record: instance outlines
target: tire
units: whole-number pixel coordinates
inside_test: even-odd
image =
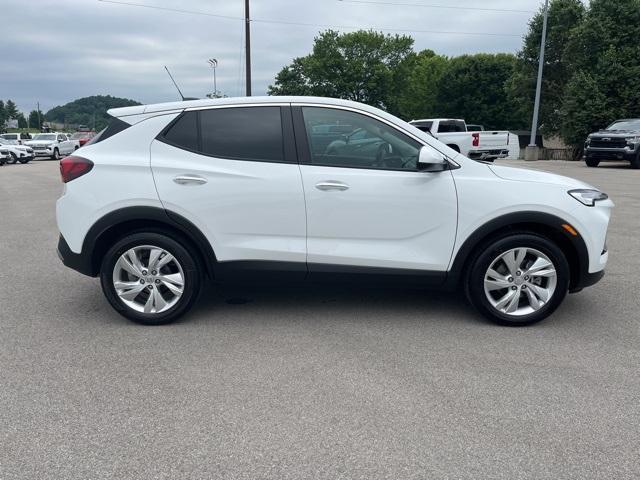
[[[59,160],[60,158],[60,156],[58,148],[54,148],[53,155],[50,157],[54,160]]]
[[[108,301],[117,312],[134,322],[146,325],[161,325],[171,323],[186,313],[192,306],[198,297],[202,282],[202,270],[194,255],[189,249],[188,244],[180,238],[157,232],[139,232],[128,235],[117,242],[108,250],[103,259],[100,274],[102,289]],[[148,270],[152,248],[169,254],[174,258],[157,270]],[[120,259],[124,256],[131,260],[128,265]],[[156,265],[167,257],[161,256],[156,259]],[[120,288],[116,290],[116,280]]]
[[[10,153],[11,159],[6,162],[9,164],[16,164],[18,160],[18,159],[15,153],[11,152]]]
[[[25,164],[29,163],[30,159],[29,158],[21,157],[19,160],[19,161],[21,164]]]
[[[466,277],[466,291],[469,302],[486,317],[495,323],[506,326],[523,326],[535,324],[551,315],[563,301],[568,291],[570,272],[568,261],[560,248],[554,243],[546,238],[533,233],[521,232],[510,234],[485,243],[471,264]],[[532,275],[526,275],[532,267],[532,262],[538,262]],[[505,258],[511,260],[512,268],[508,268]],[[552,269],[545,265],[548,261],[551,265]],[[493,268],[493,274],[488,271]]]
[[[586,157],[585,162],[588,167],[598,167],[600,160],[592,158],[587,158]]]
[[[630,161],[630,165],[632,169],[640,169],[640,152],[635,158]]]

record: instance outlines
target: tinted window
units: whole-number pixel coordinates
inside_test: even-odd
[[[167,142],[179,147],[195,151],[198,149],[197,124],[197,112],[184,112],[173,124],[165,134],[164,138]]]
[[[464,122],[460,121],[452,120],[448,120],[446,121],[441,121],[439,124],[438,131],[439,133],[460,132],[465,132],[465,126]]]
[[[200,111],[201,150],[204,154],[222,158],[264,161],[284,161],[283,144],[283,137],[280,107],[274,106],[266,107],[246,107],[222,108]]]
[[[412,123],[415,127],[424,132],[430,133],[433,123],[434,122],[422,122],[420,123]]]
[[[421,144],[388,125],[368,116],[344,110],[316,107],[302,107],[303,115],[308,138],[312,164],[343,167],[400,170],[416,170]]]
[[[130,127],[131,125],[119,119],[114,117],[110,122],[108,126],[92,138],[89,142],[85,143],[85,145],[95,144],[100,142]]]

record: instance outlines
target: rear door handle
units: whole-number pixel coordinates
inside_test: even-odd
[[[190,184],[195,185],[199,185],[207,183],[207,179],[203,177],[196,175],[179,175],[172,180],[179,185],[188,185]]]
[[[324,181],[314,185],[318,190],[325,191],[344,191],[349,189],[349,185],[338,181]]]

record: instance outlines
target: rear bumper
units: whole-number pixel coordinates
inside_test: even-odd
[[[72,252],[64,237],[60,234],[57,249],[58,256],[64,265],[78,272],[88,276],[95,277],[96,275],[94,271],[90,257],[82,253],[78,254]]]

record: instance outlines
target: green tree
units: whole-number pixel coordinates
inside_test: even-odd
[[[30,128],[40,128],[42,123],[44,119],[44,115],[41,111],[37,110],[32,110],[29,114],[28,119],[28,123]]]
[[[17,116],[18,123],[18,127],[21,128],[27,128],[28,126],[27,121],[23,113],[21,112],[19,112]]]
[[[623,117],[640,117],[640,24],[640,0],[592,0],[583,22],[573,33],[567,49],[567,53],[576,69],[566,90],[560,113],[562,124],[561,132],[564,139],[574,145],[580,145],[589,133],[605,126],[613,120]]]
[[[15,103],[11,100],[7,100],[5,107],[7,118],[12,119],[17,119],[19,114],[19,112]]]
[[[470,123],[479,123],[490,129],[522,128],[524,119],[517,116],[517,112],[507,96],[506,87],[507,81],[512,77],[516,60],[515,56],[510,54],[476,54],[457,57],[451,59],[447,68],[441,78],[437,96],[438,116],[463,118]]]
[[[395,109],[400,116],[408,120],[437,116],[439,112],[438,95],[442,78],[447,69],[449,61],[446,57],[435,54],[432,50],[424,50],[415,55],[406,59],[409,64],[404,89],[397,91],[397,97]]]
[[[548,25],[539,122],[544,133],[557,133],[560,128],[558,112],[561,107],[565,92],[565,88],[575,69],[573,62],[567,52],[567,47],[574,29],[581,25],[585,14],[585,8],[581,0],[552,0],[549,6]],[[518,54],[513,76],[508,83],[509,98],[517,109],[520,117],[531,121],[536,87],[543,22],[543,13],[542,9],[529,21],[529,30],[525,37],[522,49]]]
[[[98,131],[106,126],[109,121],[107,110],[113,108],[137,105],[141,104],[135,101],[123,98],[119,98],[108,95],[105,96],[99,95],[78,99],[61,106],[56,107],[48,111],[45,115],[45,119],[50,122],[65,123],[71,125],[85,125],[95,127]]]
[[[0,132],[4,128],[6,121],[8,117],[7,116],[5,104],[3,100],[0,100]]]
[[[359,31],[342,34],[329,29],[315,38],[312,54],[294,59],[291,65],[285,67],[277,74],[274,85],[269,86],[268,93],[272,95],[314,95],[334,97],[357,101],[384,108],[394,103],[394,95],[398,88],[398,84],[407,65],[404,60],[412,54],[413,39],[407,36],[389,35],[371,31]]]

